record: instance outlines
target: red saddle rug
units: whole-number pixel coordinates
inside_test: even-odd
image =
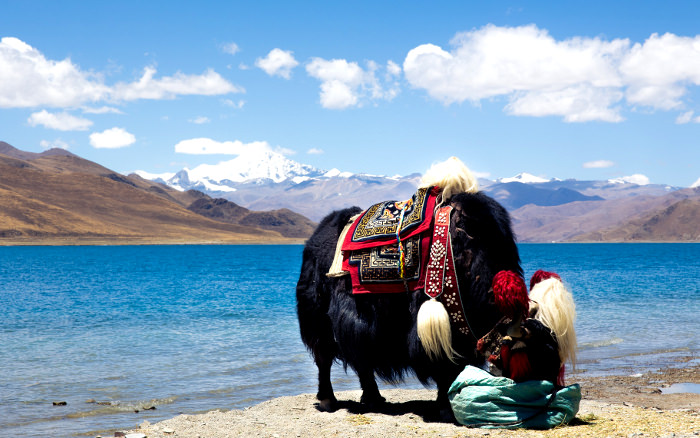
[[[424,287],[426,267],[430,250],[431,228],[437,196],[440,191],[438,187],[419,189],[411,199],[406,201],[387,201],[373,205],[362,213],[351,226],[342,245],[344,255],[342,268],[350,273],[352,279],[353,293],[390,293],[412,291]],[[399,238],[402,242],[404,255],[404,274],[401,278],[401,251],[398,244]]]

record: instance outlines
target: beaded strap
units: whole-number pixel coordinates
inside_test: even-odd
[[[454,263],[454,258],[452,253],[451,240],[449,229],[452,207],[448,205],[439,208],[436,213],[429,261],[426,271],[425,293],[432,298],[439,298],[449,314],[452,325],[462,334],[469,335],[471,332],[462,303]]]

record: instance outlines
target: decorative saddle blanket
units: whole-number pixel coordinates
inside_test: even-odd
[[[343,257],[342,269],[350,273],[353,286],[353,293],[390,293],[423,288],[425,280],[424,270],[427,265],[430,246],[430,233],[424,232],[430,229],[433,218],[436,200],[439,188],[422,188],[409,200],[401,202],[395,201],[387,201],[373,205],[362,213],[349,228],[342,245]]]
[[[432,221],[437,196],[441,190],[436,187],[430,188],[420,188],[408,201],[387,201],[376,204],[361,213],[359,217],[351,226],[342,246],[343,251],[359,250],[377,246],[397,244],[397,230],[401,240],[417,235],[429,229]]]

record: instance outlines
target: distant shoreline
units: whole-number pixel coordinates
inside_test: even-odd
[[[152,238],[134,239],[130,238],[120,239],[73,239],[69,238],[23,239],[12,238],[8,239],[0,238],[0,247],[25,246],[142,246],[165,245],[304,245],[308,238],[287,238],[276,240],[253,239],[249,240],[197,240]],[[698,244],[700,241],[592,241],[580,242],[518,242],[518,244],[529,245],[548,245],[571,244],[579,245],[594,244]]]
[[[288,238],[277,240],[265,240],[261,239],[241,240],[197,240],[163,239],[150,238],[138,239],[72,239],[53,238],[49,239],[34,240],[26,239],[0,239],[0,247],[23,246],[146,246],[169,245],[301,245],[305,243],[306,239],[296,238]]]

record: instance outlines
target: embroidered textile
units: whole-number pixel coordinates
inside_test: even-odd
[[[395,293],[415,290],[423,288],[424,280],[423,274],[427,260],[429,237],[424,235],[411,237],[403,241],[405,258],[404,273],[404,279],[401,279],[400,268],[400,252],[397,244],[374,247],[347,253],[342,268],[350,272],[353,288],[353,293],[357,294],[366,293]]]
[[[343,251],[356,250],[376,246],[390,245],[397,242],[397,230],[402,241],[410,237],[421,233],[430,227],[436,200],[439,191],[437,187],[418,189],[411,199],[403,202],[393,201],[387,201],[373,205],[362,213],[349,230],[342,247]],[[403,210],[403,221],[401,221],[401,214]]]

